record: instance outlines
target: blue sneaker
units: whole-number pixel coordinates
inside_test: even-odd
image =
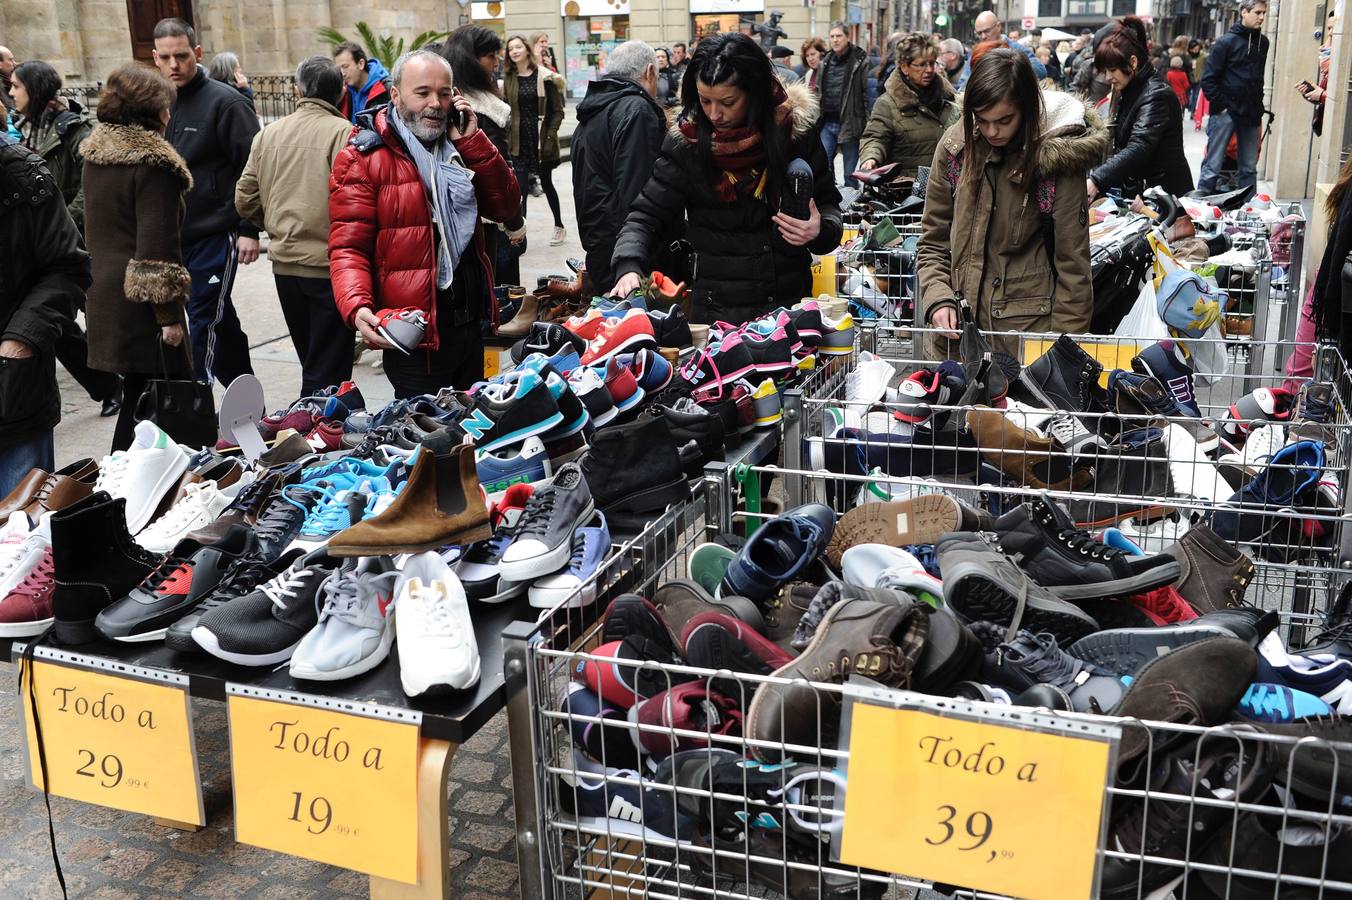
[[[1131,362],[1133,370],[1141,374],[1152,376],[1171,393],[1185,414],[1192,417],[1201,417],[1201,412],[1196,400],[1193,369],[1183,356],[1183,348],[1178,342],[1171,340],[1162,340],[1138,354]]]
[[[636,769],[642,764],[639,750],[630,735],[633,728],[628,722],[627,711],[604,700],[587,686],[577,682],[569,682],[561,702],[561,711],[567,715],[574,746],[587,754],[590,760],[618,769]],[[564,768],[572,765],[571,753],[563,763]]]
[[[1341,657],[1309,657],[1289,653],[1276,633],[1268,635],[1258,646],[1258,662],[1254,683],[1280,686],[1315,696],[1329,705],[1340,715],[1352,714],[1352,660]]]
[[[374,514],[384,498],[383,505],[388,506],[397,492],[384,477],[361,481],[356,487],[339,489],[332,485],[324,485],[322,497],[309,512],[296,537],[296,544],[314,546],[326,542],[328,538]]]
[[[665,388],[670,384],[674,375],[674,370],[670,363],[656,351],[645,347],[638,352],[621,354],[617,357],[621,365],[627,367],[632,371],[639,386],[646,394],[652,394]]]
[[[620,835],[647,840],[692,840],[697,820],[676,809],[674,792],[650,787],[636,771],[606,768],[574,750],[572,770],[559,774],[558,795],[562,812],[573,819],[579,827],[604,835]],[[567,767],[569,762],[563,761],[559,767]]]
[[[1101,542],[1106,546],[1115,548],[1130,556],[1146,556],[1145,552],[1139,546],[1116,527],[1111,527],[1104,530],[1101,534]]]
[[[543,441],[537,435],[527,439],[518,446],[494,451],[476,450],[475,459],[478,478],[490,505],[496,501],[514,484],[543,482],[551,476],[551,465]]]
[[[369,460],[344,457],[329,463],[307,468],[302,471],[301,483],[312,485],[322,482],[340,489],[354,487],[364,480],[383,478],[392,480],[397,464],[380,465]]]
[[[493,383],[482,385],[474,395],[474,405],[469,414],[456,424],[481,449],[490,450],[520,442],[531,436],[542,435],[564,422],[565,417],[545,380],[533,370],[525,369],[510,383]]]
[[[1310,693],[1271,683],[1256,683],[1251,686],[1237,705],[1236,714],[1249,722],[1288,723],[1312,717],[1333,715],[1333,710],[1324,700]]]
[[[579,528],[573,534],[569,563],[564,569],[551,575],[536,579],[529,589],[529,602],[533,607],[548,610],[566,602],[571,607],[586,607],[595,601],[596,585],[590,581],[610,551],[611,537],[604,515],[597,511],[599,525]]]
[[[762,525],[742,547],[730,563],[719,587],[721,596],[743,596],[754,601],[768,599],[823,552],[832,535],[837,520],[831,507],[816,503],[803,505],[788,511]]]
[[[1265,468],[1242,489],[1230,498],[1225,506],[1214,510],[1210,526],[1217,534],[1229,541],[1238,543],[1258,540],[1272,530],[1282,518],[1271,514],[1294,507],[1301,492],[1319,480],[1326,461],[1324,444],[1313,441],[1299,441],[1282,447],[1271,459]]]

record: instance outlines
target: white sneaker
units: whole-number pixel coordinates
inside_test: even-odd
[[[387,658],[394,639],[394,628],[390,615],[400,575],[387,557],[367,557],[345,566],[326,580],[320,591],[323,602],[317,625],[297,645],[290,660],[289,671],[293,678],[320,681],[337,681],[368,672]]]
[[[480,675],[480,658],[465,592],[456,576],[436,552],[424,552],[410,557],[404,565],[396,605],[395,628],[399,645],[400,680],[404,691],[410,698],[441,689],[463,690],[476,684]]]
[[[185,487],[183,496],[167,512],[136,535],[136,542],[148,551],[160,554],[167,553],[182,539],[190,533],[208,525],[234,500],[242,489],[254,481],[253,472],[243,472],[238,481],[226,488],[219,488],[216,481],[212,480],[190,484]]]
[[[1008,419],[1014,424],[1026,430],[1037,431],[1041,433],[1055,414],[1048,410],[1027,404],[1007,397],[1005,413]]]
[[[1187,520],[1179,521],[1164,519],[1148,524],[1138,524],[1132,517],[1119,522],[1116,526],[1122,534],[1134,543],[1149,556],[1163,552],[1178,541],[1189,528],[1190,524]]]
[[[21,510],[12,513],[0,532],[0,598],[5,597],[26,578],[42,559],[44,554],[50,547],[50,514],[45,514],[40,517],[38,525],[34,527],[28,516]]]
[[[134,535],[144,529],[167,492],[172,489],[189,465],[189,456],[163,431],[150,421],[141,421],[136,425],[134,442],[127,450],[114,452],[101,460],[95,490],[107,491],[112,497],[126,499],[127,530]]]
[[[1177,423],[1170,423],[1163,433],[1163,440],[1169,456],[1169,471],[1174,495],[1180,497],[1190,497],[1218,504],[1225,503],[1236,491],[1221,476],[1215,464],[1208,458],[1188,431]]]
[[[847,375],[845,392],[847,403],[861,403],[869,405],[881,402],[896,371],[892,365],[869,351],[861,351],[858,355],[857,367]]]
[[[1257,475],[1286,443],[1286,431],[1283,425],[1271,423],[1255,427],[1248,435],[1242,447],[1232,452],[1221,455],[1218,459],[1218,464],[1234,466],[1251,476]]]
[[[1046,433],[1052,437],[1073,457],[1088,455],[1096,455],[1108,445],[1099,435],[1092,433],[1075,415],[1056,416],[1045,423]]]

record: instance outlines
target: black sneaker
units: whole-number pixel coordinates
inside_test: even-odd
[[[581,468],[575,463],[568,463],[555,473],[552,483],[535,490],[520,517],[513,542],[503,553],[499,567],[500,576],[514,582],[522,582],[553,573],[566,566],[571,552],[571,539],[573,532],[590,518],[595,510],[595,504]]]
[[[1343,586],[1335,602],[1328,612],[1325,620],[1324,629],[1310,641],[1309,645],[1301,651],[1301,655],[1328,654],[1352,658],[1352,582],[1347,582]]]
[[[1012,694],[1018,694],[1036,685],[1050,684],[1064,691],[1069,697],[1076,711],[1100,714],[1114,707],[1120,701],[1125,689],[1120,677],[1059,648],[1054,637],[1049,634],[1035,634],[1027,630],[1020,630],[1015,638],[1002,644],[986,658],[982,673],[983,680],[990,684],[1003,687]]]
[[[337,570],[342,561],[331,557],[323,550],[317,550],[302,558],[296,559],[292,566],[252,592],[203,613],[191,633],[192,640],[209,654],[227,662],[248,666],[270,666],[289,660],[296,645],[318,622],[316,598],[320,585]]]
[[[1178,649],[1200,641],[1221,637],[1239,638],[1255,648],[1280,623],[1277,612],[1245,608],[1209,613],[1191,620],[1170,625],[1112,629],[1096,632],[1079,640],[1068,649],[1072,655],[1119,675],[1134,675],[1150,662]]]
[[[625,593],[613,600],[602,615],[602,643],[623,640],[631,635],[642,637],[654,644],[661,646],[665,655],[674,656],[679,655],[680,641],[680,626],[672,627],[665,619],[660,608],[637,594]]]
[[[1077,528],[1071,515],[1044,495],[1011,511],[996,520],[993,526],[1001,550],[1018,560],[1019,564],[1039,584],[1050,589],[1057,598],[1070,601],[1134,595],[1175,583],[1181,575],[1181,566],[1175,558],[1167,554],[1148,556],[1130,556],[1097,540],[1090,532]]]
[[[1069,336],[1063,334],[1043,355],[1024,368],[1018,378],[1016,392],[1034,404],[1050,409],[1074,413],[1089,411],[1091,406],[1091,386],[1096,385],[1103,368],[1102,364],[1089,355]]]
[[[531,325],[527,335],[513,345],[510,352],[513,363],[519,363],[532,353],[540,353],[547,357],[551,357],[560,350],[570,347],[580,355],[587,349],[587,342],[558,324],[537,321]]]
[[[201,602],[195,609],[171,625],[165,635],[165,645],[172,650],[185,653],[199,653],[202,649],[191,636],[202,615],[247,594],[287,570],[305,554],[300,548],[286,552],[274,561],[263,560],[255,554],[241,559],[233,565],[220,582]]]
[[[564,422],[564,416],[543,377],[537,372],[528,369],[521,371],[513,383],[490,383],[482,386],[474,396],[474,407],[471,413],[457,424],[462,431],[469,436],[478,450],[491,450],[521,441],[533,435],[543,435]]]
[[[674,443],[680,447],[692,441],[698,446],[702,460],[700,470],[693,473],[686,471],[693,478],[702,474],[702,463],[721,459],[725,448],[725,434],[722,419],[687,397],[675,399],[672,405],[655,404],[649,408],[649,416],[660,416],[667,421]]]
[[[255,544],[252,532],[246,526],[235,526],[220,542],[204,546],[190,539],[184,539],[172,550],[136,589],[98,614],[95,624],[99,632],[109,639],[126,642],[152,641],[163,638],[168,626],[192,610],[217,586],[231,566],[254,550]]]
[[[282,490],[265,508],[254,524],[254,534],[256,541],[256,555],[266,562],[276,561],[285,553],[299,533],[307,517],[318,501],[322,492],[302,485],[290,485]]]
[[[655,339],[659,347],[681,348],[691,347],[693,339],[689,324],[683,310],[677,305],[672,305],[668,311],[652,310],[647,313],[653,329]]]

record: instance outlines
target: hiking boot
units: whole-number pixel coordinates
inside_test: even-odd
[[[1017,383],[1019,390],[1028,399],[1049,409],[1073,413],[1088,411],[1091,403],[1090,386],[1096,384],[1104,366],[1085,352],[1070,336],[1062,334],[1043,355],[1022,370]]]
[[[1064,509],[1044,495],[1001,516],[994,524],[1001,550],[1014,557],[1037,583],[1048,588],[1060,599],[1069,601],[1133,595],[1174,583],[1180,575],[1181,566],[1173,557],[1163,554],[1152,556],[1130,556],[1119,549],[1102,544],[1089,532],[1076,528],[1073,520]]]
[[[1164,551],[1180,562],[1181,572],[1176,586],[1178,591],[1198,613],[1204,613],[1241,606],[1248,586],[1254,577],[1255,570],[1254,563],[1236,547],[1225,540],[1204,524],[1197,524],[1188,530],[1178,542]]]
[[[689,488],[670,428],[664,418],[645,417],[632,422],[599,429],[594,434],[590,449],[582,459],[581,466],[597,509],[605,515],[613,533],[634,533],[672,504],[689,499]]]
[[[455,444],[447,433],[429,437],[423,445],[409,479],[393,502],[382,513],[339,532],[328,540],[331,555],[342,557],[380,556],[437,549],[448,544],[467,544],[489,537],[492,532],[478,479],[472,446]]]
[[[769,742],[771,746],[752,746],[754,756],[771,764],[795,753],[789,745],[800,745],[808,749],[797,752],[812,755],[818,747],[836,746],[841,698],[839,692],[817,692],[808,682],[842,683],[852,674],[863,675],[891,688],[908,687],[913,669],[922,652],[928,631],[928,617],[920,605],[898,593],[896,601],[880,602],[870,599],[850,599],[831,607],[817,628],[811,642],[796,659],[773,673],[778,678],[808,680],[791,683],[762,683],[756,690],[746,717],[746,732],[753,742]]]
[[[99,639],[94,621],[100,613],[138,586],[160,560],[136,544],[127,529],[125,498],[111,498],[106,492],[98,491],[51,516],[51,529],[54,588],[52,602],[54,637],[57,642],[68,645],[86,644]]]
[[[981,681],[1004,688],[1014,695],[1038,685],[1052,685],[1066,692],[1075,711],[1099,714],[1120,702],[1125,688],[1120,678],[1108,671],[1076,657],[1058,647],[1055,638],[1049,634],[1037,634],[1025,629],[987,656],[981,671]]]
[[[969,622],[988,621],[1007,629],[1007,634],[1012,637],[1021,628],[1050,633],[1064,646],[1098,629],[1098,623],[1080,608],[1057,598],[1047,589],[1034,581],[1017,565],[979,535],[958,534],[941,537],[938,549],[947,605]]]
[[[771,641],[786,650],[792,650],[792,639],[799,623],[819,589],[818,585],[802,581],[795,581],[781,588],[779,592],[763,601],[760,606],[764,617],[764,627],[760,629]],[[720,598],[722,602],[740,598]]]
[[[1201,726],[1210,726],[1226,721],[1253,681],[1258,668],[1258,653],[1240,639],[1219,636],[1190,643],[1154,660],[1137,670],[1121,701],[1108,715],[1139,720],[1123,723],[1118,765],[1129,763],[1153,749],[1154,758],[1181,742],[1187,741],[1192,735],[1183,731],[1147,730],[1144,721]]]
[[[1295,411],[1288,429],[1290,440],[1305,440],[1322,442],[1331,449],[1337,445],[1337,432],[1331,423],[1336,410],[1336,397],[1331,383],[1309,382],[1302,386],[1297,397]]]
[[[989,529],[992,520],[989,515],[968,506],[950,495],[940,493],[923,495],[902,500],[867,504],[855,507],[841,517],[826,548],[826,559],[838,571],[844,552],[856,544],[879,543],[899,547],[915,544],[934,544],[942,534],[953,532],[974,532]]]

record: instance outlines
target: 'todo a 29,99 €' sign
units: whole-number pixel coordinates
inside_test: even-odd
[[[19,700],[25,726],[29,784],[40,790],[43,784],[41,758],[45,757],[49,789],[52,794],[99,805],[203,826],[205,822],[186,684],[163,683],[106,674],[93,669],[38,660],[24,661]],[[26,666],[33,665],[33,695],[37,709],[36,730]],[[38,729],[42,738],[39,756]]]
[[[237,841],[411,884],[417,883],[417,787],[419,730],[418,725],[233,694],[228,699]]]
[[[1109,740],[1027,729],[989,720],[974,721],[912,708],[896,709],[856,702],[850,704],[848,782],[840,854],[841,862],[1019,897],[1068,900],[1093,896],[1112,746]]]

